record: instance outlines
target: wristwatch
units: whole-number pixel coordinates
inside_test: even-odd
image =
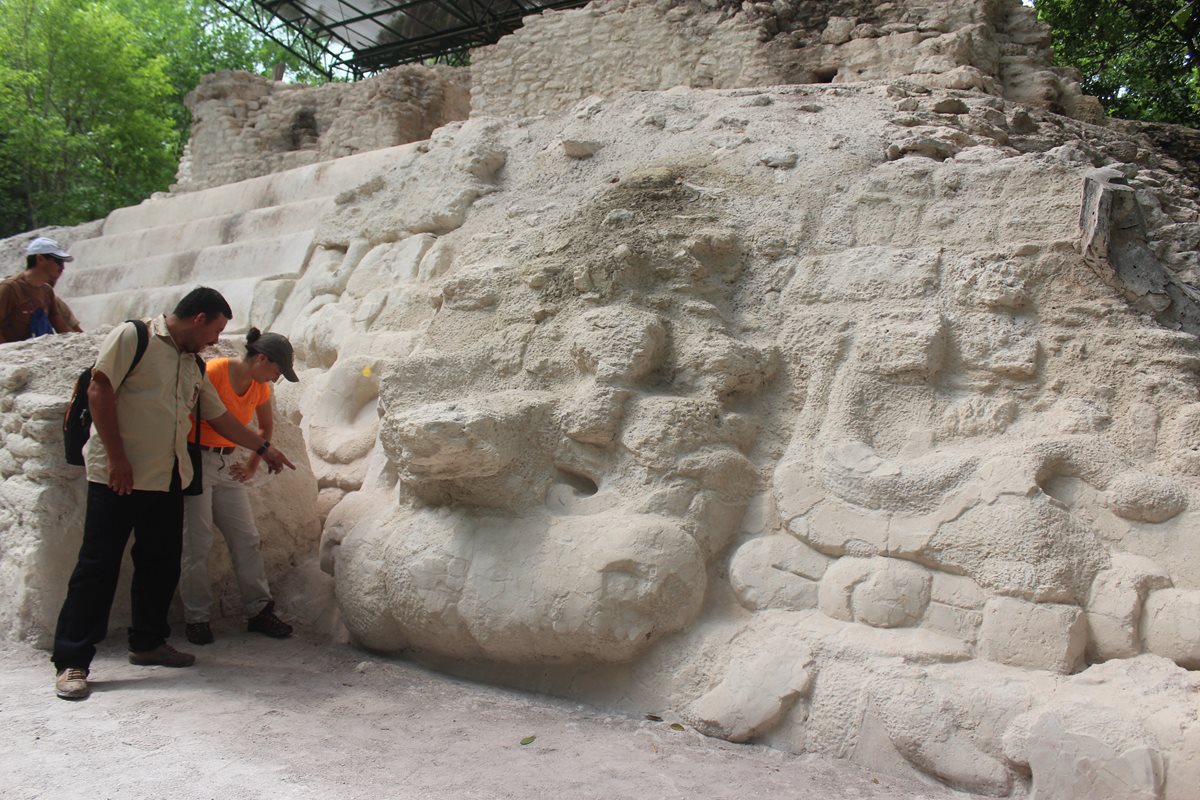
[[[270,441],[264,440],[262,444],[256,449],[255,453],[259,456],[263,456],[271,446]]]

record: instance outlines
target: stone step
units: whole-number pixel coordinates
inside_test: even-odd
[[[182,295],[196,285],[217,286],[242,280],[259,281],[267,278],[296,277],[305,265],[313,239],[313,230],[303,230],[271,238],[239,241],[229,244],[163,255],[116,264],[65,273],[57,288],[58,293],[67,301],[85,329],[118,322],[133,316],[151,316],[171,309]],[[162,306],[159,289],[168,291],[171,297]],[[239,323],[246,319],[235,315]]]
[[[55,287],[87,330],[133,318],[145,318],[170,310],[191,287],[206,284],[224,293],[235,313],[229,332],[245,330],[250,324],[269,325],[278,309],[275,297],[280,288],[303,273],[311,251],[315,226],[340,193],[354,188],[399,160],[414,157],[421,142],[359,154],[197,192],[156,196],[137,206],[114,210],[105,221],[101,236],[71,245],[77,259]],[[250,320],[252,307],[260,318]]]
[[[188,289],[176,286],[153,286],[130,291],[119,291],[103,294],[95,294],[69,300],[72,309],[79,318],[85,330],[91,330],[102,325],[112,325],[128,319],[147,319],[171,310]],[[263,325],[268,323],[252,319],[256,293],[263,293],[264,275],[248,278],[209,281],[205,284],[219,291],[229,302],[234,317],[225,330],[226,333],[245,332],[252,324]],[[263,301],[269,303],[270,296]]]
[[[66,283],[69,276],[111,265],[127,266],[134,259],[143,260],[153,257],[198,250],[245,240],[272,238],[309,229],[324,210],[332,205],[332,196],[323,196],[275,206],[146,229],[82,240],[71,247],[76,259],[62,280]]]
[[[335,195],[358,186],[369,176],[378,174],[397,158],[413,152],[421,142],[362,153],[231,184],[189,193],[154,196],[138,205],[114,210],[105,220],[103,231],[105,238],[148,229],[165,227],[215,217],[223,217],[275,206],[282,206],[304,199]]]
[[[235,278],[298,273],[305,262],[313,236],[312,229],[266,239],[249,240],[195,250],[179,252],[64,274],[56,290],[65,298],[70,298],[160,286],[184,287],[196,284]]]

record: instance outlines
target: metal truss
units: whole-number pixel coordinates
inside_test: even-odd
[[[522,17],[546,10],[584,6],[588,0],[216,0],[219,4],[326,76],[357,80],[398,64],[418,62],[465,64],[470,49],[492,43],[521,26]]]
[[[340,43],[332,41],[327,37],[323,40],[315,36],[301,25],[296,25],[274,16],[259,3],[248,0],[214,0],[222,7],[255,29],[287,50],[313,69],[331,79],[337,78],[356,80],[364,76],[354,72],[349,62],[353,54]]]

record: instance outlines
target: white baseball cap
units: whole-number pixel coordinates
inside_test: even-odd
[[[38,237],[31,241],[27,246],[25,251],[27,256],[32,255],[48,255],[53,256],[64,261],[72,261],[73,257],[61,248],[57,241],[46,237]]]

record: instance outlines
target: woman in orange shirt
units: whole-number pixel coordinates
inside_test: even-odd
[[[202,421],[200,428],[203,493],[185,497],[183,548],[179,588],[185,611],[187,641],[201,645],[213,642],[210,618],[213,600],[207,566],[214,524],[220,529],[228,546],[248,620],[246,629],[279,639],[291,635],[293,629],[274,614],[274,605],[266,578],[260,540],[245,484],[257,472],[261,454],[253,452],[244,463],[233,455],[237,447]],[[240,359],[220,358],[207,362],[206,373],[230,413],[246,426],[256,414],[263,438],[269,440],[273,432],[272,385],[282,375],[292,382],[298,381],[293,368],[293,348],[286,337],[252,328],[246,337],[246,355]]]

